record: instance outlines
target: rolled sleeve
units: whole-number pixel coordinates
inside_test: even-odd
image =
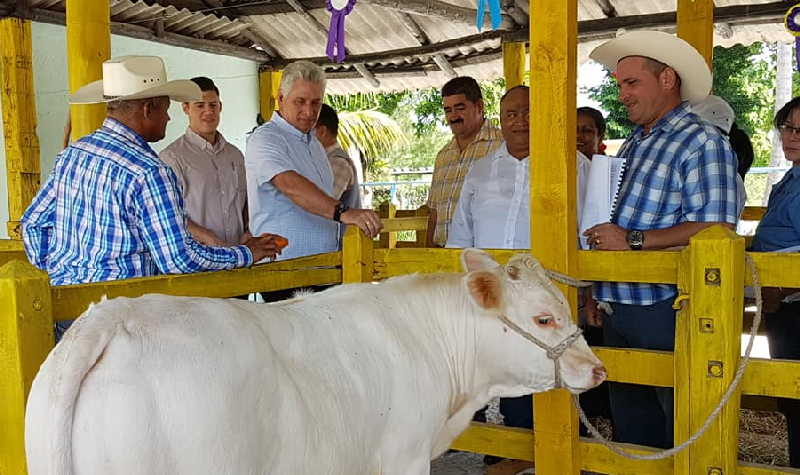
[[[735,224],[738,217],[737,213],[738,205],[736,176],[737,172],[735,156],[723,138],[716,140],[708,140],[683,163],[682,168],[683,175],[682,202],[683,217],[685,221],[700,222],[724,222]]]

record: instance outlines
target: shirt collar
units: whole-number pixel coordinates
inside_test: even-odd
[[[333,144],[325,148],[326,153],[330,153],[337,149],[339,149],[343,150],[338,142],[334,142]]]
[[[650,130],[649,134],[657,131],[661,131],[668,133],[678,128],[685,126],[684,121],[686,120],[686,116],[691,113],[690,107],[688,102],[683,102],[671,110],[660,119],[654,125]],[[634,132],[635,136],[640,137],[644,135],[644,126],[638,126]]]
[[[155,153],[146,140],[135,131],[121,122],[111,117],[106,117],[103,122],[102,128],[105,128],[114,134],[122,136],[124,139],[135,143],[149,151],[155,155]]]
[[[529,159],[529,155],[521,159],[515,158],[517,157],[512,156],[508,150],[505,140],[502,145],[497,149],[499,153],[497,154],[497,158],[502,159],[509,160],[514,163],[518,163],[522,164],[527,163]]]
[[[192,145],[197,147],[202,150],[208,150],[215,154],[221,153],[227,143],[222,134],[217,130],[217,139],[216,143],[212,144],[189,127],[188,126],[185,135],[188,142]]]
[[[484,118],[481,128],[473,141],[468,146],[479,142],[497,140],[499,139],[499,130],[493,126],[493,125],[489,120]],[[456,138],[452,137],[450,141],[446,146],[448,148],[454,148],[459,151]]]
[[[274,111],[271,121],[275,123],[278,128],[284,132],[289,134],[304,142],[305,144],[309,144],[313,137],[312,131],[305,133],[301,131],[287,121],[280,115],[278,111]]]

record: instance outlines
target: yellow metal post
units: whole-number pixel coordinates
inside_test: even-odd
[[[31,21],[14,18],[2,18],[0,22],[0,103],[2,103],[2,119],[4,128],[9,220],[7,226],[9,238],[21,239],[19,221],[40,186],[39,143],[36,131],[36,112],[32,65]]]
[[[678,36],[694,46],[705,59],[711,67],[713,54],[713,36],[714,0],[678,0],[677,5],[677,32]]]
[[[342,255],[342,283],[371,282],[373,279],[373,241],[369,238],[356,226],[348,226],[344,237]]]
[[[684,292],[688,289],[690,297],[678,319],[675,366],[676,417],[675,432],[676,443],[682,442],[701,427],[709,413],[715,408],[733,379],[739,359],[741,344],[744,273],[744,238],[721,226],[715,226],[704,230],[692,238],[689,246],[683,252],[680,289]],[[675,457],[675,474],[738,474],[738,430],[740,399],[738,390],[729,401],[716,421],[698,441]]]
[[[538,0],[530,5],[530,55],[531,83],[537,85],[531,89],[531,124],[550,124],[546,127],[531,127],[530,165],[531,179],[531,238],[532,252],[546,268],[577,276],[576,175],[576,137],[575,132],[577,41],[577,0]],[[544,475],[579,475],[581,466],[577,416],[567,391],[559,390],[536,395],[534,420],[536,473]],[[572,309],[576,309],[577,295],[575,289],[562,287],[569,299]]]
[[[110,12],[108,0],[66,0],[66,23],[69,88],[71,93],[89,83],[102,78],[102,63],[110,57]],[[106,111],[104,103],[90,105],[72,105],[70,109],[71,113],[71,137],[73,141],[90,133],[102,125]]]
[[[524,42],[509,42],[502,44],[504,74],[507,90],[523,84],[525,69],[526,51]]]
[[[278,71],[263,70],[259,72],[260,114],[264,121],[269,121],[274,111],[278,110],[278,104],[277,100],[282,72]]]
[[[0,267],[0,353],[0,437],[0,474],[26,474],[24,442],[24,426],[25,404],[34,377],[49,351],[53,348],[53,326],[49,282],[46,274],[36,269],[27,262],[14,260]]]

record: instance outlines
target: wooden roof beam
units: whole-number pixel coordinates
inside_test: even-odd
[[[218,16],[217,13],[223,10],[230,12],[248,25],[248,29],[242,31],[241,34],[267,54],[273,58],[281,58],[280,54],[270,45],[268,40],[255,29],[256,28],[250,29],[255,26],[251,20],[246,15],[242,15],[237,11],[235,7],[227,7],[222,0],[202,0],[206,5],[217,9],[213,13]]]
[[[166,31],[159,37],[155,31],[145,26],[115,22],[110,22],[111,33],[134,38],[143,39],[169,45],[194,49],[211,53],[231,56],[254,61],[261,63],[269,62],[271,58],[268,54],[254,48],[235,46],[223,41],[199,39]],[[61,25],[65,25],[65,13],[40,9],[34,9],[29,19],[33,21]]]
[[[357,72],[375,88],[380,87],[380,82],[373,73],[369,71],[364,63],[357,63],[353,65]]]
[[[416,38],[420,45],[426,45],[431,43],[429,38],[427,34],[419,25],[413,18],[409,13],[399,12],[399,17],[403,24],[414,37]]]
[[[578,23],[578,34],[581,41],[609,39],[615,37],[617,30],[621,28],[632,29],[659,29],[674,30],[677,17],[675,12],[667,12],[663,13],[614,17],[605,19],[582,21]],[[715,7],[714,12],[714,23],[726,23],[730,26],[740,25],[770,23],[781,23],[787,10],[786,4],[783,0],[764,4],[738,5],[723,7]],[[528,41],[528,29],[524,28],[504,35],[502,40],[513,42]]]
[[[367,63],[384,62],[407,57],[413,57],[426,56],[438,54],[444,54],[447,50],[460,47],[469,46],[487,40],[501,38],[505,32],[498,30],[491,30],[486,32],[455,39],[427,45],[404,48],[373,53],[349,55],[342,64],[347,65],[353,65],[357,63]],[[322,65],[329,64],[328,57],[311,57],[309,58],[294,58],[286,61],[293,61],[303,59]],[[286,63],[284,62],[274,62],[272,66],[280,68]]]
[[[437,54],[432,57],[434,62],[449,78],[453,78],[458,76],[458,74],[450,63],[447,59],[443,54]]]
[[[433,0],[363,0],[361,2],[394,10],[405,13],[410,13],[444,19],[448,21],[458,21],[464,23],[474,24],[476,18],[477,10],[458,6],[443,1]],[[512,29],[515,23],[511,17],[506,13],[502,13],[503,20],[499,29]],[[489,13],[487,10],[484,20],[484,28],[490,27]]]
[[[296,13],[304,17],[311,25],[315,29],[321,33],[326,37],[328,36],[328,29],[306,10],[304,6],[297,0],[285,0],[293,9]]]

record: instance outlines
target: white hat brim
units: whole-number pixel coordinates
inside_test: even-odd
[[[617,69],[617,64],[621,59],[631,56],[641,56],[651,58],[668,65],[677,72],[681,79],[681,99],[694,102],[703,100],[710,92],[712,85],[712,75],[707,63],[695,48],[685,41],[671,34],[658,31],[634,31],[608,41],[594,49],[588,56],[613,71]]]
[[[69,96],[69,104],[88,104],[105,103],[117,100],[130,100],[141,99],[164,96],[168,96],[171,100],[181,102],[202,101],[202,92],[197,84],[190,80],[177,80],[169,81],[161,85],[146,89],[134,94],[123,96],[108,97],[103,95],[103,80],[98,80],[83,86],[74,93]]]

